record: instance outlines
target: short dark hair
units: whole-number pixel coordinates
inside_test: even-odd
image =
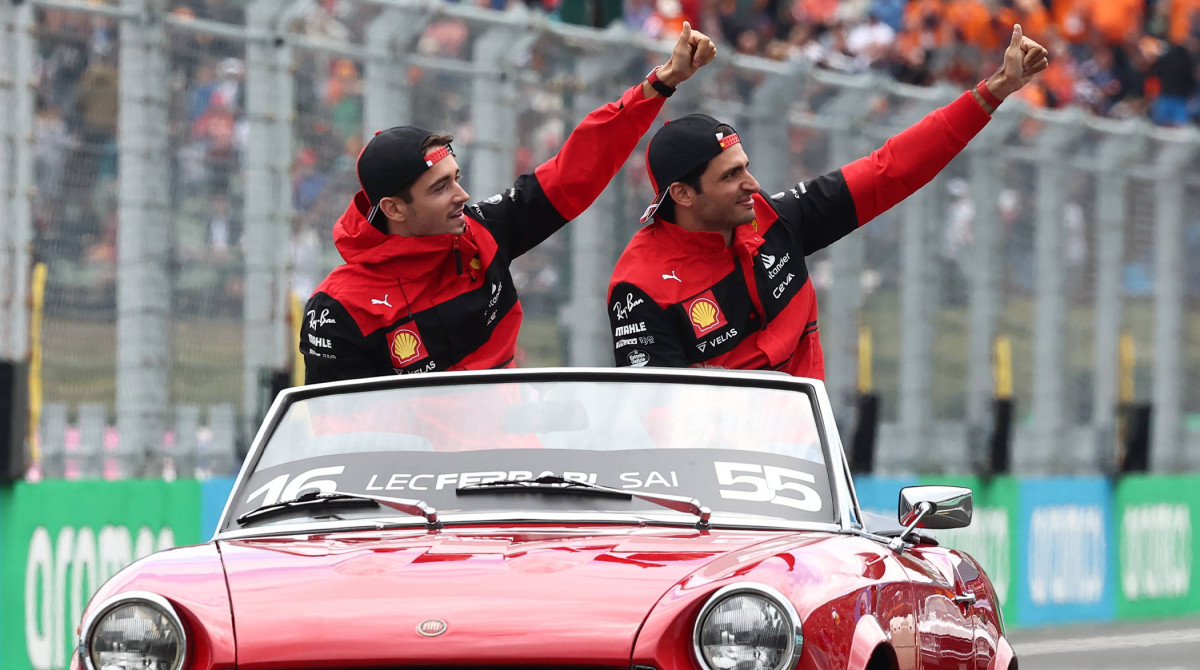
[[[698,193],[702,192],[700,181],[701,177],[711,162],[711,158],[682,177],[675,183],[680,183],[688,186]],[[658,208],[657,214],[662,218],[673,223],[675,222],[675,203],[672,196],[668,193]]]
[[[681,183],[690,187],[698,193],[702,193],[700,178],[708,168],[713,158],[709,158],[685,174],[673,183]],[[675,223],[675,203],[668,190],[667,195],[663,199],[655,213],[665,220]],[[716,122],[716,120],[708,117],[703,117],[716,124],[715,129],[720,134],[725,136],[736,135],[736,131],[728,124]],[[663,188],[669,189],[669,184]]]
[[[421,154],[427,154],[431,148],[449,145],[453,142],[453,136],[446,134],[435,134],[428,137],[421,145]],[[412,195],[412,184],[409,184],[396,193],[394,197],[398,197],[406,203],[411,204],[413,200]]]

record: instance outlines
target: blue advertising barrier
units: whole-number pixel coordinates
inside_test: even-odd
[[[899,495],[900,490],[907,486],[915,486],[921,483],[917,477],[890,477],[858,476],[853,479],[860,506],[864,511],[879,514],[893,520],[897,520]]]
[[[1024,480],[1019,482],[1017,536],[1014,543],[1018,590],[1017,597],[1021,624],[1027,626],[1061,623],[1108,621],[1116,617],[1116,557],[1117,537],[1114,527],[1111,484],[1108,480],[1097,478],[1048,478]]]
[[[201,522],[200,529],[202,536],[207,539],[212,537],[215,532],[227,499],[235,481],[234,477],[220,477],[207,480],[201,484]]]

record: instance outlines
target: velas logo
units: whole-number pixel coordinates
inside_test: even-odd
[[[428,355],[423,349],[423,341],[414,321],[395,330],[388,334],[389,349],[391,357],[397,367],[404,367]]]
[[[713,330],[728,325],[711,290],[709,290],[691,300],[687,305],[687,315],[698,338]]]

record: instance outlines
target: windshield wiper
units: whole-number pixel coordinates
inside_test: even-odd
[[[657,504],[670,509],[699,516],[696,529],[706,529],[710,526],[711,510],[694,498],[615,488],[568,479],[554,475],[544,475],[534,479],[503,479],[466,485],[457,488],[455,493],[488,493],[516,491],[565,491],[573,493],[587,492],[598,495],[610,495],[627,499],[634,498]]]
[[[284,511],[306,506],[319,506],[338,505],[361,506],[365,504],[373,504],[412,515],[425,517],[427,529],[440,529],[442,525],[437,510],[420,500],[341,492],[323,493],[314,489],[307,491],[292,499],[263,506],[239,516],[235,521],[242,526],[259,519],[274,516]]]

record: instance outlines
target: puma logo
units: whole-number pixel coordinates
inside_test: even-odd
[[[390,307],[392,307],[388,301],[389,294],[385,294],[385,296],[382,300],[376,299],[372,299],[371,302],[372,305],[384,305]]]
[[[682,280],[676,276],[676,271],[674,271],[670,274],[662,274],[662,279],[665,280],[669,279],[673,279],[678,282],[682,283]]]

